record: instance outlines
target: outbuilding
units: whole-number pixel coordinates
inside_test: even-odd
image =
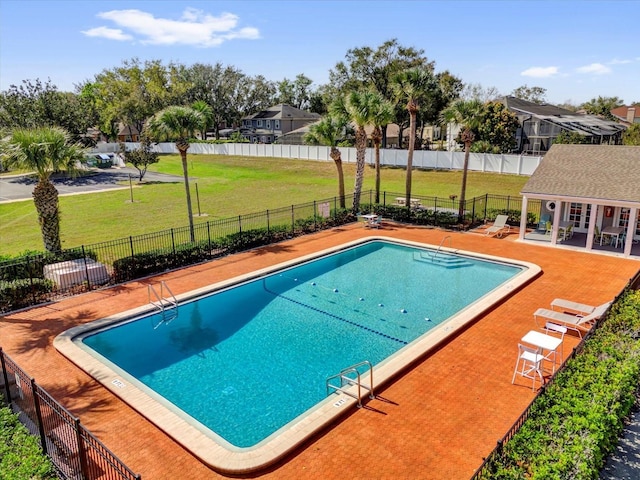
[[[572,240],[572,245],[584,248],[589,251],[601,246],[604,242],[619,250],[625,257],[631,256],[633,247],[640,239],[640,146],[602,145],[580,145],[554,144],[522,189],[522,217],[519,236],[520,240],[526,240],[542,234],[555,246],[567,240],[567,231],[579,240]],[[547,219],[545,231],[525,232],[529,200],[541,201],[541,218]]]

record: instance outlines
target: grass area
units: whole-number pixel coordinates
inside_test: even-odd
[[[206,217],[194,217],[194,222],[203,222],[337,196],[337,177],[334,163],[273,158],[208,155],[189,155],[189,169],[194,216],[198,213],[195,183],[198,189],[201,211]],[[172,183],[144,183],[135,187],[133,192],[134,202],[130,202],[129,189],[60,197],[61,221],[61,238],[63,247],[67,248],[188,225],[188,220],[183,181]],[[43,250],[42,242],[33,200],[0,204],[0,255],[13,255],[28,250]],[[458,171],[417,171],[413,172],[413,194],[448,198],[451,194],[459,195],[462,173]],[[489,193],[517,196],[528,177],[476,172],[468,172],[467,198]],[[391,192],[405,192],[405,170],[398,168],[383,168],[381,176],[381,189]],[[178,155],[166,155],[149,170],[182,176],[181,162]],[[346,193],[351,193],[354,181],[355,164],[344,164]],[[375,171],[367,165],[363,190],[375,189]]]

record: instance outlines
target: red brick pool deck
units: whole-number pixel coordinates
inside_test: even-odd
[[[457,233],[434,229],[386,224],[384,229],[372,231],[353,225],[303,237],[136,282],[63,300],[57,303],[1,317],[0,322],[0,347],[57,399],[134,471],[145,480],[166,479],[205,479],[228,478],[208,468],[143,417],[57,352],[52,345],[53,338],[67,328],[147,304],[147,282],[166,280],[175,295],[366,236],[379,235],[438,245],[445,236],[450,236],[452,248],[538,263],[544,273],[426,356],[391,383],[377,388],[378,399],[369,401],[366,409],[356,409],[267,470],[239,478],[290,479],[333,479],[356,478],[395,479],[468,479],[533,398],[530,382],[511,383],[519,339],[528,331],[536,328],[532,312],[558,296],[589,304],[600,304],[615,297],[640,268],[640,261],[520,243],[514,233],[502,239],[488,238],[475,232]],[[565,336],[564,355],[568,355],[577,342],[577,336]],[[366,286],[366,277],[357,280]]]

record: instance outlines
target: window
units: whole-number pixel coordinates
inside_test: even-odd
[[[265,122],[267,130],[268,129],[272,128],[271,127],[271,122],[270,120],[266,120]]]
[[[263,120],[258,120],[257,122],[257,126],[260,127],[262,127],[263,122],[261,121]]]
[[[280,129],[280,121],[278,120],[274,120],[274,128],[278,130]]]
[[[619,222],[618,223],[620,227],[624,227],[626,229],[628,225],[629,221],[630,213],[630,208],[620,208]],[[634,235],[640,235],[640,212],[638,212],[638,216],[636,219],[636,226],[635,230]]]

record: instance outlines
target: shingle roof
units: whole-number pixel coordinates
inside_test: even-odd
[[[256,119],[265,118],[301,120],[316,119],[320,118],[319,114],[302,110],[286,104],[278,104],[251,115],[244,117],[244,119]]]
[[[524,186],[521,193],[525,195],[566,196],[571,197],[621,201],[640,202],[640,146],[579,145],[554,144],[544,157],[541,163]]]
[[[525,113],[537,115],[573,115],[575,112],[549,104],[538,104],[511,96],[505,96],[504,102],[509,109],[516,110]]]

